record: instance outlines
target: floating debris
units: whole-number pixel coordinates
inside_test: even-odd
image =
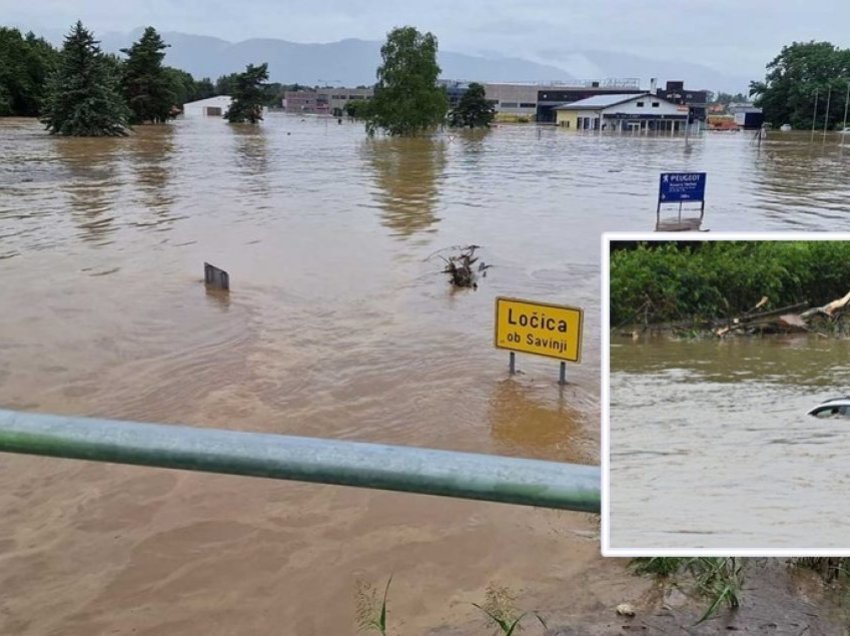
[[[451,284],[456,287],[470,287],[477,290],[479,275],[486,278],[486,271],[492,266],[480,261],[475,255],[475,251],[481,248],[479,245],[469,245],[464,247],[452,248],[460,250],[459,254],[453,255],[448,257],[440,256],[446,264],[443,273],[449,274]]]

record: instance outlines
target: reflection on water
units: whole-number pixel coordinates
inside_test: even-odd
[[[440,197],[439,183],[445,166],[445,140],[433,137],[370,139],[364,143],[364,153],[373,167],[377,189],[376,194],[383,212],[382,223],[393,231],[394,235],[406,237],[417,232],[429,230],[439,219],[434,212]]]
[[[118,155],[123,149],[123,140],[115,138],[85,139],[80,143],[73,139],[63,138],[52,138],[55,150],[60,160],[72,178],[63,181],[62,188],[67,195],[81,240],[103,245],[110,243],[109,235],[116,231],[115,216],[117,211],[115,204],[121,181],[119,174]]]
[[[266,134],[266,127],[247,124],[231,124],[227,126],[234,138],[235,144],[234,162],[240,172],[250,175],[254,175],[266,173],[268,169],[268,152]]]
[[[143,198],[139,203],[151,213],[152,220],[147,223],[140,222],[139,225],[156,225],[173,221],[170,211],[176,200],[175,191],[169,186],[176,168],[174,164],[174,128],[169,125],[150,125],[138,129],[127,141],[128,157],[138,190]]]
[[[181,119],[162,127],[140,127],[126,139],[63,140],[45,135],[36,121],[0,120],[0,257],[3,305],[0,322],[0,406],[572,460],[597,463],[599,395],[599,231],[652,228],[660,170],[709,170],[708,224],[714,230],[789,228],[803,219],[809,228],[833,229],[827,215],[846,210],[845,181],[823,186],[818,211],[793,199],[771,210],[773,181],[758,174],[772,169],[743,138],[712,136],[694,140],[687,156],[679,139],[578,135],[552,127],[512,126],[412,140],[366,139],[362,125],[270,114],[258,127],[232,126],[218,118]],[[577,611],[620,603],[621,581],[603,596],[583,593],[586,574],[600,575],[597,543],[574,538],[596,528],[584,515],[311,485],[90,464],[19,456],[0,461],[0,588],[16,605],[0,605],[0,632],[91,634],[132,628],[141,633],[245,632],[270,633],[284,623],[300,634],[352,634],[354,578],[398,574],[393,603],[410,634],[478,618],[468,600],[480,600],[488,583],[508,576],[571,596]],[[521,374],[507,380],[507,354],[492,347],[493,303],[499,294],[584,307],[586,319],[583,362],[569,368],[570,386],[557,387],[557,362],[520,356]],[[838,369],[840,353],[788,344],[793,356],[747,368],[747,382],[716,381],[715,402],[749,384],[774,409],[770,396],[800,388],[766,376],[802,369],[811,392],[830,391],[829,379],[816,380],[814,359]],[[453,294],[430,255],[453,245],[477,243],[493,269],[474,293]],[[677,417],[700,383],[675,380],[700,374],[720,379],[723,370],[683,362],[668,383],[660,370],[624,374],[653,380],[631,394],[635,412],[659,381],[683,388],[673,399]],[[204,261],[227,268],[234,288],[228,296],[201,291]],[[773,453],[795,439],[787,430],[770,432]],[[806,170],[807,155],[793,146],[785,160]],[[291,602],[269,605],[268,589]],[[81,224],[104,219],[108,227],[83,228]],[[769,141],[760,152],[787,152]],[[570,554],[568,569],[552,553]]]
[[[236,168],[235,174],[238,175],[239,187],[244,194],[246,198],[257,199],[255,205],[258,211],[268,210],[271,206],[268,200],[271,190],[270,173],[273,174],[282,167],[269,165],[269,152],[266,127],[248,124],[227,124],[228,132],[233,136],[234,144],[234,150],[229,153]]]
[[[832,134],[827,136],[828,143],[823,143],[820,134],[812,144],[808,133],[797,132],[787,133],[774,133],[760,146],[750,142],[750,151],[754,156],[755,177],[754,190],[767,214],[788,224],[793,230],[795,226],[807,227],[812,217],[831,224],[826,229],[841,230],[846,229],[846,202],[850,196],[850,184],[845,177],[850,159],[839,142],[839,136]],[[797,219],[788,215],[789,207],[799,212]]]
[[[611,546],[621,548],[848,548],[842,519],[850,502],[850,473],[845,466],[850,447],[849,420],[821,420],[805,415],[806,411],[825,399],[848,393],[850,378],[850,341],[803,337],[781,338],[770,337],[716,342],[673,342],[663,339],[641,344],[615,340],[611,348],[610,411],[610,454]]]
[[[564,462],[585,463],[587,455],[592,453],[597,438],[592,428],[594,420],[586,411],[571,403],[570,397],[562,391],[559,399],[553,399],[549,391],[536,391],[512,380],[504,380],[496,385],[489,407],[488,417],[492,436],[497,443],[499,454],[531,456],[549,459],[555,456]]]
[[[204,285],[207,299],[211,302],[209,303],[225,312],[229,309],[231,301],[230,292],[227,290],[218,289],[208,285]]]

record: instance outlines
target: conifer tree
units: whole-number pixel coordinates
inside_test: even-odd
[[[265,82],[268,78],[267,62],[258,66],[248,65],[245,72],[237,74],[231,104],[224,116],[231,123],[241,123],[247,121],[253,124],[263,119],[262,114],[262,106],[266,99]]]
[[[125,64],[122,84],[125,97],[131,112],[131,123],[140,124],[145,122],[160,123],[171,117],[176,98],[173,79],[162,64],[165,55],[164,50],[168,47],[154,28],[149,26],[145,30],[141,38],[129,48],[120,51],[128,56]]]
[[[483,85],[474,82],[469,85],[467,90],[460,99],[456,107],[450,114],[450,122],[453,127],[488,127],[495,115],[494,105],[487,101]]]
[[[65,38],[57,70],[50,78],[42,120],[51,134],[78,136],[118,136],[127,134],[130,112],[120,91],[120,79],[115,71],[115,66],[105,58],[92,34],[78,21]]]

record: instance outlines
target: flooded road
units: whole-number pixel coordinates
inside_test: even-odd
[[[552,128],[501,127],[484,134],[457,134],[414,140],[367,139],[360,124],[272,114],[260,127],[232,127],[217,119],[179,120],[167,126],[141,128],[128,139],[54,139],[29,120],[0,120],[0,405],[7,408],[210,426],[597,463],[599,435],[599,235],[602,231],[652,229],[658,171],[694,168],[709,170],[707,227],[719,229],[832,229],[847,205],[846,159],[837,145],[808,147],[797,139],[755,146],[748,138],[718,135],[696,140],[686,152],[681,139],[580,136]],[[522,589],[521,601],[569,598],[576,611],[619,602],[615,567],[599,562],[596,520],[586,515],[340,488],[6,455],[0,459],[0,633],[49,634],[131,633],[352,633],[357,579],[381,583],[392,573],[391,610],[402,634],[473,620],[489,582]],[[500,294],[585,308],[583,364],[568,367],[569,386],[559,391],[555,362],[519,356],[520,377],[507,379],[507,354],[492,347],[493,303]],[[476,292],[452,292],[440,272],[439,250],[469,243],[482,245],[482,258],[493,267]],[[206,292],[201,280],[205,260],[230,271],[232,292],[224,296]]]
[[[843,518],[850,505],[850,469],[846,466],[850,445],[850,418],[813,418],[805,413],[825,399],[847,394],[850,383],[850,345],[848,341],[803,336],[691,342],[655,339],[643,344],[613,340],[611,352],[610,416],[611,474],[611,546],[619,548],[848,548]]]

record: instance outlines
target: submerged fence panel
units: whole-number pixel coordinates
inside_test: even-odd
[[[361,487],[599,513],[600,507],[600,467],[516,458],[377,444],[196,427],[154,424],[0,410],[0,451],[96,461]]]

